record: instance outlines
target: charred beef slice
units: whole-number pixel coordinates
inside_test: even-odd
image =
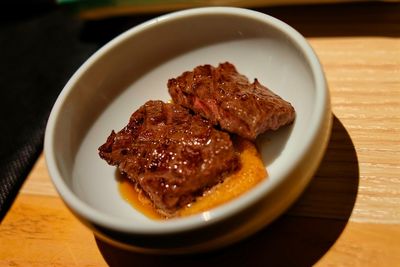
[[[210,122],[198,115],[192,115],[189,110],[177,104],[167,103],[160,101],[149,101],[131,115],[128,125],[116,134],[113,130],[106,142],[99,149],[99,155],[111,165],[118,166],[119,170],[140,186],[152,201],[157,209],[168,216],[173,215],[176,210],[192,201],[203,190],[219,182],[221,178],[235,170],[238,164],[238,159],[231,140],[229,134],[214,128]]]
[[[208,119],[214,124],[232,133],[235,133],[245,138],[253,140],[260,134],[268,130],[275,130],[284,125],[291,123],[295,117],[295,111],[291,104],[280,97],[264,86],[259,83],[257,79],[252,83],[243,75],[237,72],[235,66],[227,62],[220,65],[216,68],[210,65],[197,66],[193,71],[184,72],[181,76],[168,80],[168,86],[169,92],[174,102],[190,109]]]

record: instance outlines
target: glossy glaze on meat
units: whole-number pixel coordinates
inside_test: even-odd
[[[219,124],[221,128],[249,139],[253,140],[260,134],[268,130],[275,130],[284,125],[291,123],[295,117],[295,111],[291,104],[280,97],[264,86],[259,83],[256,78],[252,84],[244,75],[239,74],[232,63],[227,62],[220,65],[216,68],[210,65],[197,66],[193,71],[184,72],[181,76],[168,80],[168,86],[169,92],[174,102],[190,109],[208,119],[215,125]]]
[[[153,202],[156,208],[167,216],[172,216],[177,210],[190,202],[205,189],[210,187],[219,182],[226,175],[237,169],[238,159],[231,140],[229,134],[215,129],[209,121],[198,115],[192,115],[188,110],[177,104],[165,103],[158,101],[149,101],[133,113],[127,126],[116,134],[113,130],[106,142],[99,149],[99,155],[111,165],[116,165],[122,173],[126,174],[130,179],[137,183]]]

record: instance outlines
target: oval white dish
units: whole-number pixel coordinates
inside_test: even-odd
[[[80,67],[63,89],[54,106],[47,125],[45,139],[45,155],[50,175],[59,194],[74,214],[100,237],[115,244],[139,251],[157,253],[186,253],[216,248],[241,239],[255,232],[272,221],[287,209],[302,192],[312,177],[321,160],[328,140],[331,127],[331,116],[329,94],[322,68],[315,54],[305,39],[290,26],[270,16],[246,9],[223,7],[193,9],[171,13],[151,20],[131,29],[112,40],[93,55]],[[233,63],[239,71],[251,80],[255,78],[292,104],[296,110],[296,120],[292,125],[260,136],[257,140],[269,177],[255,188],[238,198],[212,210],[193,216],[162,221],[151,220],[125,202],[118,191],[114,167],[109,166],[97,155],[97,148],[103,143],[112,129],[119,130],[126,125],[131,114],[148,100],[170,100],[166,84],[168,79],[180,75],[183,71],[191,70],[198,65],[211,64],[215,66],[226,61]]]

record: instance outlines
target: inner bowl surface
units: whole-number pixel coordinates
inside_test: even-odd
[[[131,29],[114,39],[91,57],[73,76],[63,90],[52,111],[46,132],[45,151],[50,174],[57,189],[66,203],[76,215],[89,225],[114,232],[132,234],[149,235],[181,233],[225,220],[231,215],[237,214],[263,201],[263,218],[252,226],[253,231],[272,220],[287,208],[306,186],[321,159],[326,144],[330,122],[329,100],[323,73],[315,54],[301,35],[284,23],[264,14],[237,8],[201,8],[173,13],[157,18]],[[131,114],[149,99],[170,101],[166,84],[169,79],[202,64],[211,64],[215,66],[226,61],[233,63],[239,71],[251,80],[255,78],[292,104],[296,110],[297,116],[293,125],[260,136],[257,140],[269,177],[254,189],[237,199],[222,206],[195,216],[164,221],[151,220],[133,208],[123,200],[118,190],[116,178],[116,168],[109,166],[98,156],[97,149],[106,139],[112,129],[118,131],[126,125]],[[265,199],[270,194],[274,199]]]

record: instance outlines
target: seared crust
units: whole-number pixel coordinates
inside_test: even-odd
[[[238,164],[238,159],[229,135],[214,128],[210,122],[198,115],[193,115],[186,109],[176,104],[164,103],[160,101],[149,101],[133,113],[127,126],[117,133],[112,131],[106,142],[99,149],[99,155],[111,165],[117,165],[119,170],[140,186],[153,202],[156,208],[166,215],[171,216],[181,207],[189,203],[205,189],[219,182],[223,177],[236,169]]]
[[[210,65],[197,66],[193,71],[188,71],[179,76],[168,81],[168,86],[169,92],[174,102],[182,105],[188,108],[208,119],[215,125],[219,124],[221,128],[249,139],[253,140],[260,134],[268,130],[275,130],[284,125],[291,123],[295,117],[295,111],[291,104],[280,97],[264,86],[259,83],[256,78],[252,84],[244,75],[239,74],[232,63],[227,62],[220,65],[216,68]]]

